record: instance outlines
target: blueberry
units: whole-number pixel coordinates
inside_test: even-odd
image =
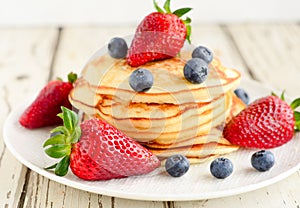
[[[132,73],[129,78],[129,83],[132,89],[138,92],[143,92],[147,91],[152,87],[153,83],[153,77],[152,73],[149,70],[141,68],[139,68],[132,72]]]
[[[269,170],[272,166],[273,167],[275,160],[273,153],[267,150],[263,150],[256,152],[252,155],[251,159],[251,163],[254,168],[259,171],[262,172]]]
[[[119,58],[123,58],[127,55],[128,47],[126,41],[122,38],[116,37],[111,39],[108,45],[108,53],[109,53],[111,57],[121,59]]]
[[[169,175],[173,176],[174,177],[180,177],[182,176],[189,170],[190,164],[189,160],[184,156],[179,154],[178,154],[171,156],[166,160],[165,164],[165,168]]]
[[[192,55],[193,58],[199,58],[203,60],[208,64],[213,60],[213,55],[212,51],[207,48],[203,46],[199,46],[193,50]]]
[[[210,171],[213,176],[219,179],[223,179],[227,177],[232,174],[233,170],[233,164],[229,159],[221,157],[214,160],[210,165]]]
[[[234,91],[234,92],[238,98],[239,97],[247,106],[249,103],[250,99],[247,93],[244,89],[240,88],[239,88],[235,90]]]
[[[203,82],[207,79],[209,70],[208,65],[206,62],[199,58],[193,58],[188,61],[187,62],[184,67],[184,75],[186,79],[190,82],[194,84],[199,84]]]

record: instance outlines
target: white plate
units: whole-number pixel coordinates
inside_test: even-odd
[[[232,175],[224,180],[215,178],[210,175],[209,168],[209,162],[197,165],[192,165],[187,174],[179,178],[174,178],[165,174],[162,167],[147,175],[114,180],[90,182],[79,179],[70,172],[64,177],[59,177],[50,172],[42,169],[50,164],[53,164],[53,160],[49,158],[44,154],[42,146],[44,141],[49,135],[49,128],[45,128],[36,130],[28,130],[19,125],[18,119],[21,114],[28,105],[28,102],[24,104],[12,112],[6,121],[4,127],[4,139],[8,148],[19,161],[34,171],[50,179],[69,186],[83,190],[105,195],[131,199],[165,201],[170,200],[174,201],[187,200],[196,200],[214,198],[234,195],[261,188],[283,179],[296,171],[300,168],[300,138],[299,134],[295,135],[292,141],[278,148],[272,150],[275,155],[276,162],[273,168],[269,171],[262,173],[254,170],[250,164],[250,157],[255,150],[241,149],[225,156],[231,159],[234,165],[234,171]],[[270,88],[253,81],[243,80],[241,86],[247,90],[253,99],[270,94]]]

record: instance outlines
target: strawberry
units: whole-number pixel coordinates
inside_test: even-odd
[[[68,82],[65,82],[60,79],[55,80],[51,81],[41,90],[36,98],[30,106],[24,112],[19,119],[19,123],[26,128],[33,129],[48,126],[60,124],[62,123],[61,119],[56,116],[61,110],[61,105],[66,107],[71,108],[71,105],[68,99],[69,93],[73,87],[73,82],[77,79],[77,75],[71,72],[68,76]]]
[[[132,139],[128,137],[113,126],[98,118],[92,118],[81,123],[79,127],[78,122],[78,116],[72,111],[62,106],[62,113],[57,115],[63,120],[64,126],[57,127],[51,131],[52,135],[56,132],[57,134],[49,138],[44,144],[46,154],[54,158],[62,158],[61,161],[45,169],[54,169],[55,175],[63,176],[67,174],[69,165],[73,173],[78,177],[85,180],[106,180],[116,178],[121,178],[135,175],[139,175],[148,173],[160,166],[160,162],[157,157],[150,152],[145,148]]]
[[[249,148],[272,148],[280,146],[290,141],[293,137],[295,130],[300,130],[300,113],[294,110],[300,105],[300,99],[294,100],[289,106],[284,100],[284,93],[280,98],[275,95],[264,97],[257,100],[251,104],[226,124],[222,134],[230,143]]]
[[[186,39],[190,42],[190,34],[191,28],[189,24],[192,20],[189,18],[184,19],[186,20],[179,19],[184,15],[192,9],[190,8],[184,8],[176,10],[172,13],[170,9],[170,0],[166,0],[164,7],[165,11],[158,6],[154,0],[154,5],[157,11],[151,13],[144,18],[137,28],[126,58],[128,64],[134,67],[136,67],[155,60],[160,60],[176,56],[180,51]]]

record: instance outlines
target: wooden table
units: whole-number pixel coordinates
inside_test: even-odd
[[[90,26],[57,28],[53,27],[23,28],[0,28],[0,107],[0,203],[1,207],[73,207],[108,207],[117,208],[126,207],[172,208],[203,207],[207,208],[240,207],[300,207],[300,176],[299,171],[281,181],[267,187],[254,191],[230,197],[198,201],[171,202],[139,201],[130,200],[95,194],[75,189],[52,181],[28,169],[15,159],[5,146],[3,142],[2,127],[8,114],[29,96],[31,96],[44,86],[46,82],[58,76],[65,77],[71,70],[79,73],[87,60],[94,52],[105,44],[114,36],[124,36],[133,34],[135,26],[114,26]],[[205,45],[212,49],[225,65],[239,69],[244,77],[251,78],[280,90],[285,89],[289,96],[295,97],[300,95],[300,25],[296,23],[268,24],[204,25],[194,25],[192,40],[195,45]]]

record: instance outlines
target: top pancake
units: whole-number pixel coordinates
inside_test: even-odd
[[[153,74],[154,80],[153,86],[149,91],[141,93],[136,92],[129,86],[129,77],[136,68],[128,65],[125,59],[115,59],[106,54],[96,58],[89,62],[85,67],[80,78],[76,81],[74,89],[72,93],[71,99],[79,100],[85,103],[95,104],[98,100],[97,95],[110,95],[119,102],[154,103],[160,104],[162,103],[179,104],[191,102],[203,102],[210,101],[232,89],[236,88],[240,80],[240,73],[236,70],[224,67],[218,60],[214,59],[209,66],[209,74],[207,80],[201,84],[193,84],[187,81],[183,74],[183,69],[187,60],[191,59],[191,53],[186,51],[182,51],[179,57],[158,61],[148,63],[140,67],[147,69]],[[93,92],[86,95],[87,91]]]

